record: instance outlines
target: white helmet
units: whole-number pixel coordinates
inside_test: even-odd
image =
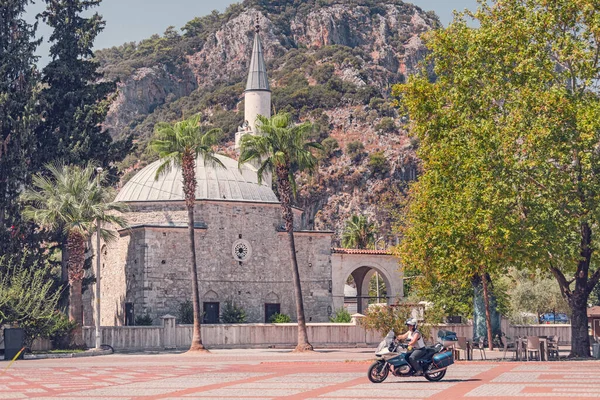
[[[410,318],[406,320],[405,325],[410,325],[414,327],[415,330],[417,327],[417,320],[414,318]]]

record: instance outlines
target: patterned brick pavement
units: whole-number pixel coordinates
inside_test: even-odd
[[[376,399],[497,399],[546,398],[559,399],[600,398],[600,362],[591,361],[587,362],[458,362],[450,368],[443,381],[436,383],[429,382],[422,378],[403,379],[390,376],[383,384],[371,384],[365,376],[372,353],[368,351],[346,350],[319,352],[309,355],[293,355],[283,351],[256,351],[216,351],[208,356],[192,356],[180,354],[148,355],[117,355],[88,358],[28,361],[18,361],[0,377],[0,399],[122,399],[186,399],[242,400],[247,399],[329,400]],[[1,362],[0,371],[8,364]]]

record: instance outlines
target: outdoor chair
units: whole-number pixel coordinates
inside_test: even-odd
[[[485,345],[483,336],[478,338],[475,338],[473,342],[473,347],[477,347],[480,353],[480,359],[485,360],[483,359],[487,359],[485,351]]]
[[[515,353],[515,358],[517,358],[517,351],[518,353],[517,343],[513,341],[510,341],[508,337],[504,336],[503,339],[503,347],[504,351],[503,356],[503,361],[506,357],[506,352],[510,351]]]
[[[548,352],[549,358],[554,358],[555,356],[556,360],[560,360],[559,349],[559,336],[555,335],[557,336],[552,336],[548,337],[547,345],[548,347]]]
[[[468,360],[472,360],[472,350],[468,342],[466,337],[457,337],[457,341],[454,346],[454,347],[457,352],[459,351],[463,351],[465,355],[465,359]]]
[[[539,337],[535,336],[528,336],[527,339],[526,351],[527,355],[527,361],[529,361],[530,357],[534,357],[532,355],[533,353],[537,353],[538,358],[541,362],[540,342]]]

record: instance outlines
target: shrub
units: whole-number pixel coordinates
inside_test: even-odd
[[[363,158],[364,154],[364,145],[359,141],[352,141],[347,144],[346,148],[346,152],[349,157],[355,162],[358,162]]]
[[[381,121],[375,126],[375,130],[378,131],[388,133],[395,132],[397,128],[393,119],[388,117],[385,117],[381,119]]]
[[[272,323],[289,323],[292,321],[291,320],[290,316],[286,314],[276,313],[277,314],[273,314],[269,319],[269,322]]]
[[[64,314],[56,310],[54,318],[54,323],[52,327],[49,332],[49,338],[52,343],[52,347],[59,350],[66,349],[70,349],[71,337],[71,333],[77,324],[73,321],[69,321],[69,318]]]
[[[369,167],[372,173],[375,174],[379,173],[383,175],[389,172],[390,168],[387,160],[385,156],[383,151],[379,151],[369,155]]]
[[[338,142],[335,138],[329,137],[325,139],[321,142],[322,146],[323,146],[326,157],[329,158],[333,156],[337,149],[339,149],[339,144]]]
[[[153,324],[153,320],[147,313],[146,315],[136,316],[135,321],[135,325],[138,326],[150,326]]]
[[[180,324],[193,324],[193,305],[191,301],[187,300],[181,303],[180,303],[178,311],[178,319]]]
[[[47,338],[52,328],[56,323],[56,310],[60,296],[60,288],[55,287],[48,264],[31,265],[30,254],[26,253],[20,256],[8,257],[0,257],[0,327],[4,324],[14,324],[24,329],[25,345],[30,346],[35,338],[42,337]]]
[[[223,323],[242,323],[246,322],[247,317],[244,309],[231,302],[226,302],[223,310],[221,315],[221,319]]]
[[[411,317],[412,308],[408,306],[398,305],[394,306],[370,306],[365,317],[360,319],[360,324],[367,329],[376,330],[384,337],[391,329],[396,333],[396,335],[404,333],[408,330],[405,324],[406,320]],[[431,330],[429,326],[422,321],[419,324],[418,328],[424,339],[430,339],[431,335]]]
[[[342,309],[337,310],[334,315],[330,317],[330,321],[334,323],[347,323],[351,322],[352,318],[349,312],[344,308],[340,308]]]
[[[333,75],[335,70],[334,66],[330,64],[324,64],[314,69],[313,74],[312,74],[314,79],[320,84],[324,84],[329,81]]]
[[[411,316],[410,309],[406,307],[374,306],[370,306],[364,318],[360,318],[360,324],[362,325],[367,329],[378,331],[383,337],[392,329],[397,335],[405,332],[407,329],[405,325],[406,320]]]

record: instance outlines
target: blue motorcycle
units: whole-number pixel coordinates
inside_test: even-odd
[[[386,337],[379,345],[376,352],[376,360],[370,367],[368,371],[368,377],[371,382],[376,383],[381,383],[387,378],[390,372],[395,376],[400,377],[411,377],[415,375],[415,372],[408,360],[411,352],[407,351],[407,345],[396,340],[396,334],[391,330]],[[448,366],[454,363],[453,352],[445,348],[443,344],[439,343],[434,346],[426,347],[426,351],[422,358],[418,361],[421,365],[423,372],[423,377],[429,381],[435,382],[441,380],[445,376]]]

